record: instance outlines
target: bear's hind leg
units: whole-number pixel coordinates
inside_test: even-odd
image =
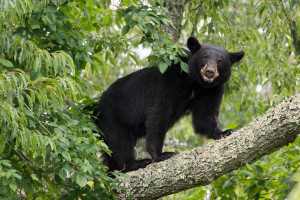
[[[177,155],[173,152],[162,152],[164,142],[166,133],[168,129],[167,125],[166,124],[168,123],[163,123],[163,121],[158,118],[157,115],[153,114],[152,116],[147,116],[149,117],[147,121],[146,120],[147,142],[147,151],[150,155],[151,156],[153,161],[155,162],[159,162],[167,159],[175,155]]]
[[[137,170],[137,169],[146,167],[146,166],[152,162],[152,161],[153,160],[149,159],[136,160],[134,154],[134,148],[136,141],[136,140],[132,134],[123,130],[119,130],[117,133],[117,137],[114,137],[114,140],[111,142],[108,141],[107,143],[109,147],[112,152],[112,156],[108,159],[108,164],[110,172],[111,171],[115,170],[119,170],[125,173],[125,172]],[[108,144],[113,144],[111,145]]]
[[[144,168],[148,165],[152,163],[152,160],[150,159],[142,159],[140,160],[133,160],[126,163],[125,164],[126,168],[123,170],[121,171],[125,173],[127,172],[136,170],[140,168]]]

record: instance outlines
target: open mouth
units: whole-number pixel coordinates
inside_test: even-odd
[[[213,82],[214,78],[209,78],[205,76],[202,76],[204,81],[205,82],[209,83]]]

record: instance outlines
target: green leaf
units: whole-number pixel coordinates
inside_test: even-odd
[[[0,164],[4,165],[8,167],[11,167],[10,161],[8,160],[0,160]]]
[[[16,192],[17,188],[18,188],[16,184],[14,183],[10,183],[9,186],[13,191],[14,192]]]
[[[168,64],[164,62],[164,61],[160,59],[159,63],[158,61],[158,66],[159,70],[163,75],[164,71],[165,73],[168,68]]]
[[[58,0],[58,1],[60,5],[64,4],[67,0]]]
[[[9,61],[3,58],[0,58],[0,64],[4,65],[5,67],[9,67],[9,68],[13,67],[13,66],[12,62]]]
[[[112,20],[111,16],[112,15],[108,14],[103,17],[103,22],[104,20],[107,24],[111,24]]]
[[[71,161],[71,157],[69,153],[70,152],[64,151],[63,150],[62,155],[67,161]]]
[[[206,194],[206,190],[199,190],[201,191],[197,190],[198,191],[194,194],[196,195],[194,195],[189,198],[186,199],[189,200],[197,200],[195,199],[199,200],[197,199],[201,200],[199,199],[205,199]]]
[[[90,20],[90,16],[88,12],[84,7],[83,9],[84,14],[88,19],[89,20]]]
[[[56,150],[56,146],[52,139],[48,137],[47,138],[49,143],[52,151],[53,151],[57,154]]]
[[[130,28],[130,26],[129,25],[125,25],[122,29],[122,34],[123,36],[129,32]]]
[[[188,64],[184,62],[180,61],[180,64],[181,68],[184,72],[189,73]]]
[[[83,173],[77,173],[76,179],[75,180],[77,184],[81,187],[83,187],[87,184],[87,180]]]
[[[54,32],[56,32],[56,25],[54,24],[49,24],[50,29]]]
[[[165,57],[163,59],[165,63],[167,63],[168,66],[171,66],[172,62],[169,58]]]
[[[35,151],[38,143],[38,137],[36,133],[33,133],[32,136],[32,141],[31,148],[34,152]]]
[[[233,129],[239,126],[238,125],[237,123],[232,123],[230,124],[225,128],[228,129]]]
[[[248,199],[249,197],[251,199],[257,192],[257,185],[255,184],[253,184],[251,185],[246,188],[245,187],[245,191],[248,195]]]
[[[45,146],[44,142],[41,144],[42,150],[43,164],[45,164],[46,156],[46,144]],[[41,136],[41,138],[42,138],[42,137]]]
[[[253,168],[254,168],[256,173],[259,175],[263,175],[263,171],[264,172],[262,168],[263,167],[261,167],[258,165],[254,165]]]
[[[33,29],[39,29],[40,28],[40,24],[36,21],[32,21],[30,24],[31,29],[35,30]]]
[[[151,55],[147,57],[149,61],[150,60],[151,61],[155,61],[156,62],[159,58],[159,57],[155,55]]]
[[[5,147],[5,142],[4,133],[0,133],[0,153],[2,153]]]
[[[67,174],[68,174],[66,169],[64,168],[63,168],[59,170],[59,175],[62,180],[65,180],[66,176],[67,178]]]

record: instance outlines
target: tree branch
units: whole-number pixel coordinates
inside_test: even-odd
[[[211,142],[205,145],[182,153],[162,162],[152,164],[143,169],[127,173],[131,177],[119,177],[120,182],[119,185],[125,187],[127,191],[116,194],[121,199],[127,199],[131,195],[132,199],[155,199],[195,187],[209,184],[219,177],[246,164],[254,162],[265,155],[269,154],[294,141],[300,132],[300,93],[284,101],[274,108],[269,110],[264,116],[255,120],[245,127],[235,132],[230,136],[223,139]]]

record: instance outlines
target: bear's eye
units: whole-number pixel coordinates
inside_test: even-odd
[[[218,64],[222,64],[222,60],[220,58],[217,62]]]

